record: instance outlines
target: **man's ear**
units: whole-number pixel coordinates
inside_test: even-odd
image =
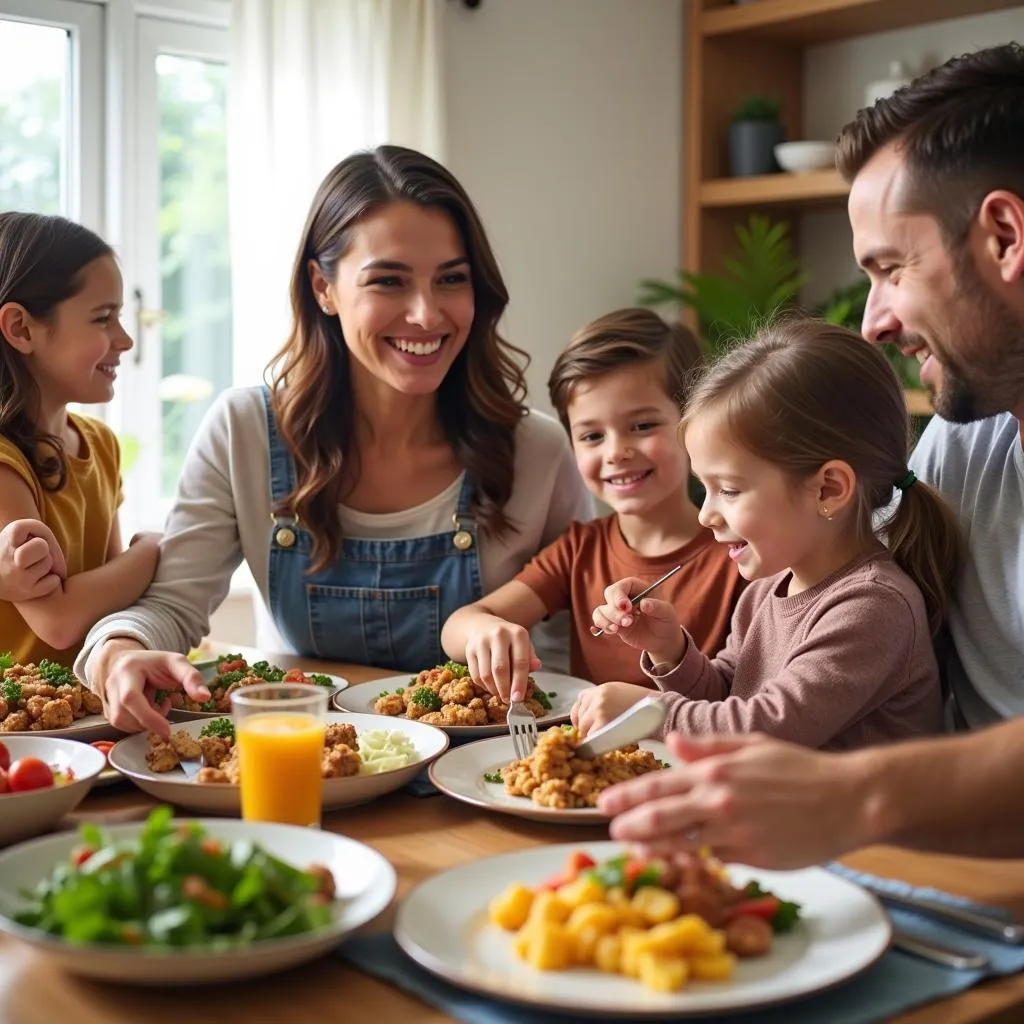
[[[978,223],[984,233],[984,254],[997,266],[999,275],[1005,283],[1013,284],[1024,280],[1024,198],[1009,190],[997,190],[988,194],[983,201],[979,210]]]

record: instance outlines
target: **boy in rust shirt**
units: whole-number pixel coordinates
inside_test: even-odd
[[[668,324],[651,311],[632,307],[605,315],[580,330],[557,360],[549,380],[550,398],[570,436],[580,473],[592,494],[614,510],[610,516],[584,523],[574,522],[563,536],[539,553],[511,582],[449,617],[441,636],[448,656],[467,663],[473,678],[507,700],[523,694],[529,672],[541,667],[527,631],[545,618],[565,608],[572,609],[571,672],[594,683],[612,680],[649,684],[633,653],[604,637],[594,637],[590,630],[592,609],[604,601],[605,588],[625,575],[652,582],[677,566],[682,568],[659,589],[659,597],[674,604],[696,644],[711,656],[722,647],[743,581],[725,550],[698,521],[698,510],[688,495],[689,460],[677,434],[680,400],[702,356],[698,340],[685,326]]]

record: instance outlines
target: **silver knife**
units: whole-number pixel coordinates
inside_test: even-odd
[[[889,906],[917,913],[937,921],[957,927],[991,939],[1013,945],[1024,945],[1024,924],[1016,921],[1008,921],[980,912],[924,897],[894,893],[883,886],[877,886],[868,881],[857,879],[858,884],[872,892],[880,901]]]
[[[587,736],[586,740],[577,747],[574,756],[584,759],[591,759],[603,754],[640,741],[649,737],[662,726],[666,714],[664,703],[647,696],[636,703],[606,725]]]
[[[960,950],[917,937],[913,937],[901,932],[894,931],[891,944],[893,948],[954,969],[961,970],[984,969],[989,965],[989,958],[981,954]]]

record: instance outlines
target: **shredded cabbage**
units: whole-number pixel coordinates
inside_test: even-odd
[[[379,729],[366,731],[358,734],[359,750],[361,761],[361,774],[376,774],[407,766],[419,760],[419,755],[414,745],[405,733],[399,730],[387,730]]]

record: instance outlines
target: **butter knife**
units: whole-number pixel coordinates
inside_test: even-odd
[[[985,913],[925,897],[894,893],[883,886],[874,885],[869,880],[857,879],[858,883],[871,892],[884,904],[894,908],[914,912],[937,921],[1010,945],[1024,945],[1024,924],[1016,921],[1007,921]]]
[[[640,741],[649,737],[661,727],[665,718],[665,708],[663,703],[650,697],[642,699],[603,727],[590,734],[584,742],[578,746],[575,753],[576,757],[584,759],[592,759],[602,754]]]
[[[892,947],[907,953],[956,970],[978,970],[986,968],[989,964],[989,958],[984,955],[957,949],[897,931],[894,931],[891,943]]]

